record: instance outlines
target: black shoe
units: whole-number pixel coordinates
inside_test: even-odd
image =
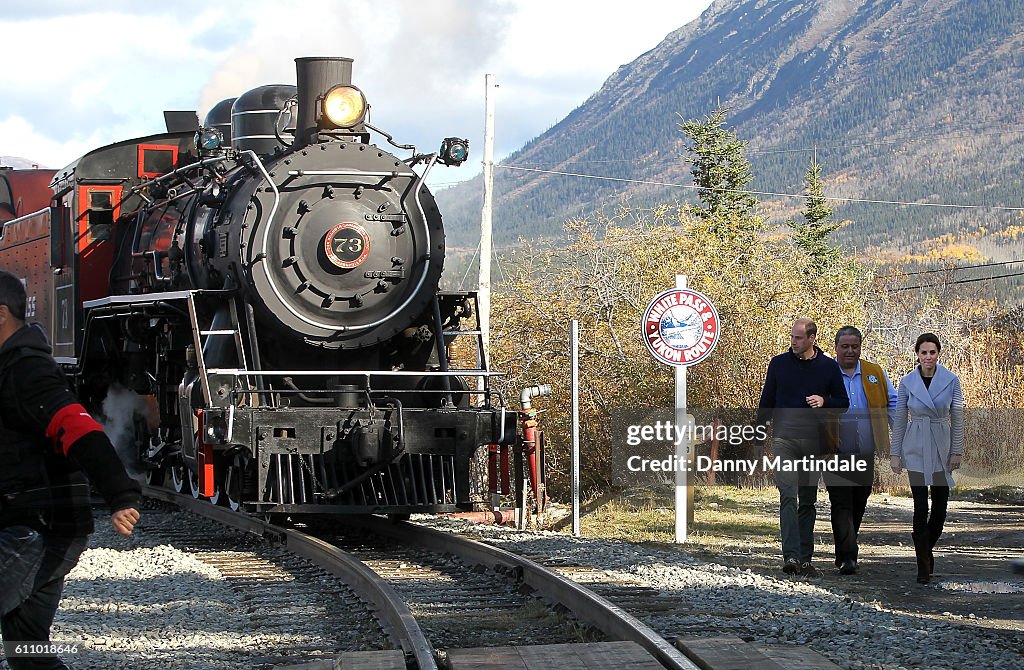
[[[802,576],[809,577],[813,578],[821,576],[820,571],[816,568],[809,562],[805,562],[800,565],[800,573]]]
[[[784,573],[792,575],[800,572],[801,566],[798,560],[794,558],[786,559],[782,569]]]
[[[852,559],[846,559],[842,564],[839,569],[839,573],[842,575],[852,575],[856,573],[858,569],[857,562]]]

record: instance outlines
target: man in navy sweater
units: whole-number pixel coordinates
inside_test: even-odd
[[[770,361],[756,419],[757,426],[772,422],[772,449],[779,462],[774,476],[780,492],[780,530],[785,573],[813,577],[819,574],[811,562],[813,551],[813,535],[819,474],[813,465],[814,459],[823,453],[826,419],[846,411],[849,401],[839,365],[815,345],[817,326],[811,319],[800,318],[792,326],[790,350],[774,357]]]

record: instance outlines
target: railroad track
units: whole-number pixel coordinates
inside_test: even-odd
[[[371,607],[347,583],[277,543],[270,542],[238,524],[226,529],[222,521],[207,516],[191,517],[184,524],[178,505],[162,498],[145,500],[144,521],[136,530],[147,543],[168,544],[214,570],[237,596],[235,607],[227,613],[244,621],[251,631],[244,660],[248,668],[265,670],[318,657],[332,658],[338,648],[377,650],[390,648],[390,640]],[[254,638],[268,643],[252,645]]]
[[[358,525],[371,530],[376,534],[389,537],[404,544],[424,547],[440,553],[449,553],[458,557],[464,562],[482,566],[498,572],[513,574],[540,597],[564,608],[576,618],[602,634],[609,640],[629,641],[638,644],[666,668],[694,670],[698,667],[655,631],[619,606],[588,588],[526,557],[464,537],[408,523],[393,523],[373,517],[359,520]]]
[[[207,501],[158,487],[144,486],[143,491],[145,496],[173,504],[184,510],[215,521],[221,524],[280,543],[287,551],[340,578],[360,600],[369,605],[384,631],[396,646],[412,659],[421,670],[437,670],[433,650],[412,614],[399,595],[383,580],[365,565],[345,552],[320,539],[299,531],[285,528],[211,504]]]
[[[439,667],[435,650],[467,645],[495,646],[510,643],[510,636],[529,640],[531,644],[600,639],[635,642],[666,668],[695,670],[698,666],[641,621],[602,596],[533,561],[471,539],[407,523],[396,523],[373,517],[341,520],[346,532],[321,525],[308,529],[320,537],[301,530],[284,528],[161,488],[146,487],[145,494],[237,529],[279,541],[290,552],[341,578],[361,600],[369,604],[389,637],[420,670],[433,670]],[[470,623],[500,632],[489,639],[485,634],[465,632]],[[569,615],[560,622],[538,598]],[[523,625],[506,636],[505,631],[517,620]],[[361,528],[358,534],[351,532],[351,525]],[[571,624],[572,619],[585,625],[581,628]]]

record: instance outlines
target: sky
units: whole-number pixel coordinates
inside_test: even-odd
[[[135,0],[4,0],[0,23],[7,63],[0,70],[0,157],[29,158],[44,167],[61,168],[91,149],[114,142],[164,131],[162,110],[198,110],[200,121],[215,103],[258,86],[275,83],[294,84],[296,56],[341,56],[353,58],[353,83],[363,90],[371,107],[370,121],[403,144],[415,144],[420,151],[434,151],[446,135],[470,139],[470,160],[461,168],[436,168],[429,179],[434,186],[465,180],[480,172],[483,152],[485,73],[495,75],[495,160],[500,160],[549,128],[586,100],[616,69],[655,47],[666,35],[698,17],[711,0],[636,0],[626,3],[597,0],[293,0],[139,2]],[[9,55],[16,54],[22,65],[17,68]]]

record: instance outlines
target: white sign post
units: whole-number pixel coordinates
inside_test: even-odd
[[[686,542],[688,521],[693,518],[688,480],[691,458],[692,417],[687,415],[686,368],[701,361],[711,353],[719,339],[720,323],[718,313],[710,299],[698,292],[686,288],[686,275],[676,275],[676,288],[656,296],[647,307],[643,320],[643,335],[645,343],[654,357],[662,362],[675,367],[675,424],[682,428],[686,438],[677,442],[675,454],[675,542]]]
[[[572,486],[572,532],[574,536],[580,537],[580,443],[579,424],[580,420],[579,403],[579,326],[578,320],[572,320],[570,330],[571,389],[571,439],[572,445],[571,464]]]

